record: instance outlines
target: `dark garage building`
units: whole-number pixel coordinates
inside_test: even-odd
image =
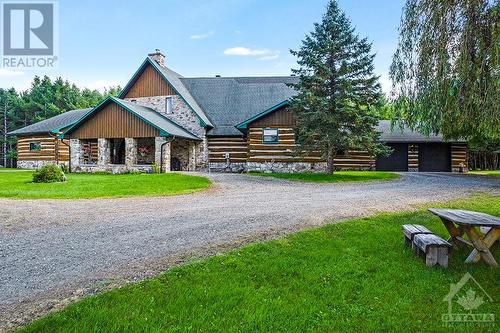
[[[390,121],[381,121],[377,129],[381,132],[381,140],[393,149],[392,155],[385,157],[378,157],[376,161],[376,169],[382,171],[404,171],[437,172],[458,172],[467,170],[467,146],[466,142],[445,142],[441,136],[436,135],[432,135],[428,137],[416,132],[414,132],[406,128],[402,130],[396,127],[391,132]]]

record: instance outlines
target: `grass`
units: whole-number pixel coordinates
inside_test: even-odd
[[[332,174],[322,173],[275,173],[253,172],[249,172],[250,175],[267,177],[271,177],[289,180],[307,182],[329,183],[338,182],[361,182],[383,180],[390,180],[399,178],[398,174],[390,172],[376,171],[338,171]]]
[[[0,197],[8,198],[31,199],[51,198],[64,199],[139,196],[158,196],[182,194],[206,189],[210,186],[210,182],[207,178],[176,173],[158,174],[124,174],[120,175],[102,174],[85,174],[73,173],[67,175],[69,181],[62,183],[32,183],[32,172],[22,171],[0,171]]]
[[[405,223],[420,223],[444,237],[446,233],[439,219],[423,209],[417,212],[377,215],[373,217],[358,219],[301,232],[269,242],[254,244],[235,251],[175,268],[156,278],[86,298],[69,306],[63,310],[36,321],[20,331],[27,332],[189,332],[308,332],[348,332],[399,331],[440,332],[495,331],[493,326],[470,326],[456,323],[453,328],[443,326],[441,315],[447,312],[447,303],[441,299],[450,291],[450,283],[457,283],[466,272],[470,273],[492,297],[500,296],[500,269],[486,267],[483,263],[467,265],[463,263],[468,251],[452,252],[449,269],[429,268],[403,244],[401,225]],[[474,197],[449,203],[443,206],[476,210],[500,216],[500,197],[479,195]],[[498,304],[487,303],[480,306],[480,313],[494,313],[498,319]],[[493,253],[500,259],[498,246]]]
[[[500,170],[476,170],[468,172],[471,174],[482,175],[489,176],[500,177]]]

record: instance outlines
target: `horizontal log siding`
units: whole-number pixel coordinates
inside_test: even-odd
[[[459,167],[460,169],[460,165],[462,162],[466,170],[467,168],[468,170],[468,148],[466,143],[452,143],[451,146],[452,171],[458,171]]]
[[[55,161],[64,162],[69,161],[69,147],[50,136],[37,135],[39,136],[21,136],[17,138],[17,145],[18,161]],[[41,142],[41,151],[30,151],[29,146],[30,142]],[[63,141],[68,144],[67,140]]]
[[[79,127],[74,132],[70,134],[70,138],[86,139],[109,138],[126,138],[155,137],[159,136],[159,131],[136,116],[119,106],[113,103],[110,103],[87,120]]]
[[[293,128],[287,128],[272,126],[266,126],[269,128],[278,128],[278,143],[270,144],[266,144],[262,143],[262,138],[263,128],[250,127],[248,134],[248,162],[267,162],[271,161],[278,162],[324,162],[324,160],[319,152],[314,152],[310,153],[306,156],[298,156],[294,154],[295,148],[295,136]],[[373,167],[375,163],[375,159],[365,151],[358,151],[352,150],[345,155],[337,156],[334,161],[336,168],[343,169],[368,169]]]
[[[209,161],[211,163],[222,163],[226,162],[224,155],[225,153],[229,153],[230,162],[237,163],[245,163],[247,160],[247,145],[246,140],[242,137],[208,137]]]
[[[419,167],[419,155],[418,144],[409,144],[408,147],[408,170],[411,171],[417,171]]]
[[[319,154],[313,154],[307,157],[294,156],[295,140],[295,136],[293,128],[289,127],[281,127],[277,125],[270,125],[266,124],[266,127],[255,127],[253,123],[248,132],[247,140],[248,144],[248,162],[267,162],[271,161],[280,162],[294,162],[298,161],[311,162],[317,162],[321,161]],[[278,142],[265,144],[262,141],[264,128],[278,128]]]
[[[165,81],[158,72],[151,67],[151,65],[147,65],[144,70],[139,76],[135,82],[125,95],[125,98],[144,97],[158,96],[175,95],[175,90],[167,83]]]

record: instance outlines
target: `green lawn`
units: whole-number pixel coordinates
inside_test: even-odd
[[[463,261],[467,255],[467,251],[452,252],[449,269],[429,268],[403,244],[401,225],[405,223],[420,223],[444,237],[446,233],[439,219],[423,209],[419,212],[377,215],[373,217],[352,220],[290,235],[274,241],[254,244],[235,251],[175,268],[157,278],[86,298],[29,325],[23,332],[259,332],[350,332],[446,332],[495,331],[494,327],[458,324],[452,328],[444,327],[440,315],[447,313],[447,304],[441,299],[450,291],[450,283],[457,283],[466,272],[470,273],[493,298],[500,296],[500,269],[487,267],[483,264],[464,265]],[[481,195],[453,202],[442,206],[477,210],[500,216],[500,197]],[[486,303],[479,308],[481,313],[494,313],[497,319],[500,314],[498,304]],[[493,254],[500,259],[500,251],[497,246]]]
[[[338,171],[332,174],[322,173],[275,173],[253,172],[249,172],[250,175],[267,177],[271,177],[289,180],[308,182],[330,183],[333,182],[360,182],[382,180],[390,180],[399,178],[398,174],[390,172],[374,171]]]
[[[0,171],[0,197],[15,198],[62,198],[66,199],[108,197],[143,196],[157,196],[181,194],[202,190],[210,186],[210,182],[207,178],[176,173],[160,174],[124,174],[120,175],[102,174],[83,174],[73,173],[67,175],[69,181],[62,183],[32,183],[32,172],[22,171],[7,171]]]
[[[500,177],[500,170],[477,170],[473,171],[468,172],[471,174],[482,175],[489,176]]]

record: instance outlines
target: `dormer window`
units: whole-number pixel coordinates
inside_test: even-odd
[[[166,97],[165,102],[165,110],[166,114],[172,114],[173,108],[173,101],[172,97]]]

